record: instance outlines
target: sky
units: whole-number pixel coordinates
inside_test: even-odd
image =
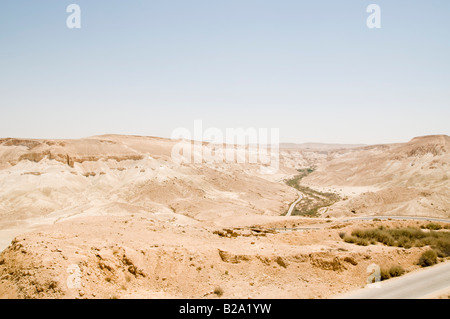
[[[194,120],[201,120],[204,128],[279,128],[281,142],[361,143],[365,144],[405,142],[416,136],[450,133],[450,0],[316,0],[312,1],[292,0],[89,0],[5,0],[0,2],[0,137],[43,138],[77,138],[105,134],[122,134],[169,137],[175,129],[182,127],[194,131]],[[68,29],[66,22],[70,14],[65,11],[70,4],[78,4],[81,9],[81,29]],[[372,2],[381,8],[381,28],[368,28],[366,21],[370,14],[365,10]]]

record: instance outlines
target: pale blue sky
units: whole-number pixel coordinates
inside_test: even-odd
[[[450,1],[446,0],[313,0],[153,0],[106,1],[6,0],[0,2],[0,137],[75,138],[108,133],[146,135],[169,137],[176,127],[185,127],[193,130],[194,119],[203,120],[203,127],[279,128],[282,142],[378,143],[407,141],[414,136],[432,134],[450,134]],[[82,29],[72,31],[66,27],[66,8],[71,2],[81,6]],[[382,29],[368,29],[366,8],[372,2],[381,6]]]

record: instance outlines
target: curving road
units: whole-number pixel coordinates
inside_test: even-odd
[[[410,216],[363,216],[359,217],[351,217],[346,219],[342,219],[343,223],[344,222],[359,220],[370,220],[377,219],[384,220],[388,219],[397,220],[417,220],[424,221],[445,222],[450,222],[450,219],[434,218],[430,217]]]
[[[361,289],[341,295],[336,296],[337,299],[415,299],[431,297],[436,297],[440,293],[450,291],[450,262],[446,262],[438,265],[410,273],[398,278],[391,279],[386,281],[380,282],[378,288],[365,288]],[[399,220],[416,220],[440,222],[450,222],[450,219],[435,218],[415,216],[361,216],[339,219],[342,222],[361,220],[386,219]],[[286,216],[291,216],[296,205],[302,200],[303,195],[298,191],[299,198],[293,203],[290,206]]]
[[[286,216],[291,216],[293,211],[295,207],[303,198],[303,197],[302,193],[298,192],[297,192],[299,197],[296,201],[291,204],[287,213]]]
[[[337,299],[411,299],[430,298],[437,297],[441,293],[450,291],[450,262],[446,262],[430,267],[412,272],[401,277],[396,278],[381,282],[379,288],[365,288],[361,289],[334,297]]]

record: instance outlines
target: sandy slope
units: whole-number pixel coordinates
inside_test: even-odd
[[[0,257],[0,297],[5,298],[219,298],[213,291],[219,286],[224,292],[222,298],[326,298],[364,286],[368,276],[367,267],[374,263],[388,268],[394,265],[401,265],[407,270],[417,269],[416,262],[424,248],[403,249],[378,245],[363,247],[343,242],[339,236],[339,232],[350,232],[352,228],[373,226],[374,222],[331,223],[321,220],[312,222],[299,218],[293,218],[289,221],[264,224],[255,227],[223,228],[185,220],[176,220],[176,216],[165,221],[151,214],[134,214],[127,216],[112,216],[81,218],[65,221],[52,226],[45,226],[33,232],[17,237],[12,244]],[[273,231],[285,227],[319,227],[319,229],[293,232]],[[73,267],[77,267],[80,280],[78,286],[71,284]],[[417,222],[391,222],[386,221],[378,223],[400,226]]]
[[[448,193],[449,138],[445,136],[417,138],[408,143],[335,150],[306,151],[295,149],[282,149],[280,171],[271,175],[261,174],[260,165],[231,163],[175,164],[170,157],[174,141],[152,137],[106,135],[77,140],[40,140],[0,139],[0,248],[5,249],[0,256],[0,297],[25,298],[108,298],[112,297],[155,298],[185,297],[212,298],[214,288],[220,285],[226,298],[315,298],[326,297],[364,285],[367,266],[374,261],[387,266],[398,263],[409,269],[416,269],[414,262],[423,249],[402,249],[378,246],[362,247],[344,243],[338,233],[359,226],[368,227],[374,223],[365,221],[342,224],[338,221],[281,216],[297,197],[297,192],[283,183],[283,179],[297,174],[297,168],[316,167],[316,171],[304,179],[304,183],[315,188],[338,191],[347,198],[331,207],[324,215],[333,216],[367,214],[421,214],[448,217]],[[76,289],[67,287],[68,269],[74,264],[80,269],[81,286]],[[383,221],[392,225],[415,222]],[[301,229],[291,232],[292,227]]]
[[[414,215],[444,217],[450,217],[450,136],[430,136],[414,138],[410,142],[402,144],[380,145],[366,147],[335,154],[329,160],[318,167],[317,171],[305,178],[302,183],[314,188],[332,190],[336,191],[349,199],[333,206],[325,213],[333,216],[357,214],[368,215]]]
[[[282,169],[278,175],[267,176],[259,174],[259,165],[221,164],[175,164],[171,159],[171,150],[175,142],[167,139],[126,136],[102,136],[86,139],[57,141],[4,139],[0,141],[0,223],[0,229],[10,231],[2,233],[2,249],[12,240],[11,233],[20,233],[36,224],[58,221],[74,215],[92,216],[141,212],[179,213],[197,220],[209,220],[225,217],[252,215],[279,215],[296,197],[295,191],[283,184],[269,180],[285,176],[291,169]]]

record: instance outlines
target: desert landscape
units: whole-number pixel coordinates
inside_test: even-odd
[[[380,265],[382,280],[420,271],[431,260],[432,264],[450,261],[450,137],[445,135],[416,137],[402,143],[373,145],[305,144],[280,144],[280,166],[276,174],[262,174],[258,164],[220,163],[174,163],[170,154],[177,141],[165,138],[121,135],[104,135],[81,139],[64,140],[0,138],[0,298],[249,298],[331,298],[366,286],[369,265]],[[450,291],[442,291],[431,298],[448,298]],[[424,260],[424,253],[431,251],[436,255]],[[75,273],[79,281],[70,285]]]
[[[233,305],[244,313],[282,317],[299,313],[304,299],[450,299],[450,1],[308,1],[304,0],[150,1],[25,1],[0,1],[0,299],[112,300],[145,299],[145,313],[161,310],[168,317],[179,315],[225,316]],[[95,307],[105,316],[104,310],[135,309],[126,306]],[[417,307],[395,306],[402,317]],[[324,309],[335,313],[335,307],[316,307],[313,312]]]

